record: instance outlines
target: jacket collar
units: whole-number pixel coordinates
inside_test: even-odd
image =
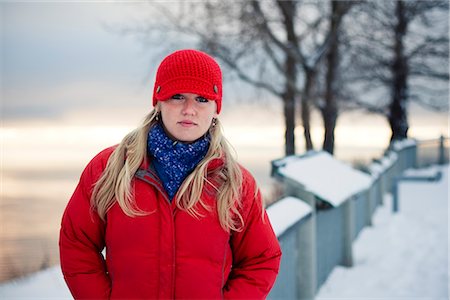
[[[171,205],[174,205],[175,201],[170,201],[161,181],[158,176],[156,171],[153,166],[149,157],[146,157],[138,170],[135,174],[135,177],[147,183],[156,187]],[[223,155],[219,158],[213,159],[208,165],[208,172],[216,169],[222,167],[225,163],[225,159]],[[212,194],[212,191],[208,189],[209,193]]]

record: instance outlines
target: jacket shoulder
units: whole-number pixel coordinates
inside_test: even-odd
[[[117,145],[115,145],[104,149],[95,155],[91,160],[89,164],[94,163],[103,162],[107,162],[109,158],[114,151],[117,147]]]
[[[114,151],[116,149],[117,145],[104,149],[94,156],[86,166],[82,174],[82,179],[92,180],[95,182],[100,176],[103,172],[111,155]]]
[[[255,192],[255,190],[258,190],[258,186],[256,181],[254,177],[248,169],[239,164],[242,174],[242,187],[244,195],[247,192]]]
[[[106,166],[107,163],[110,157],[114,151],[117,147],[117,145],[115,145],[104,149],[95,155],[88,164],[88,166],[94,166],[98,167],[99,165]]]
[[[241,210],[245,220],[251,210],[261,211],[264,207],[261,193],[257,183],[254,177],[249,170],[239,164],[242,174],[241,199]]]

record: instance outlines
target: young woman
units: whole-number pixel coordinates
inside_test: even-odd
[[[277,276],[281,255],[280,248],[264,209],[260,193],[251,174],[235,161],[222,134],[218,118],[222,102],[222,77],[220,67],[211,56],[196,50],[180,50],[169,55],[161,63],[157,72],[153,95],[154,110],[147,116],[141,126],[127,135],[120,144],[102,151],[86,167],[63,215],[60,236],[60,251],[61,265],[65,280],[75,299],[262,299],[267,296]],[[106,247],[106,256],[101,254]]]

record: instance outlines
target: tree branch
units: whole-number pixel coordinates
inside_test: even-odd
[[[254,10],[257,15],[257,20],[259,19],[258,24],[265,34],[269,37],[271,41],[283,51],[287,54],[293,57],[302,64],[304,62],[304,58],[302,54],[298,49],[297,45],[292,45],[291,43],[285,44],[278,39],[273,33],[268,24],[268,22],[263,12],[262,11],[258,1],[252,1],[252,6]]]

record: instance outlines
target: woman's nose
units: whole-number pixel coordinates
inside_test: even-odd
[[[187,115],[191,115],[195,114],[195,99],[187,98],[184,102],[182,113]]]

